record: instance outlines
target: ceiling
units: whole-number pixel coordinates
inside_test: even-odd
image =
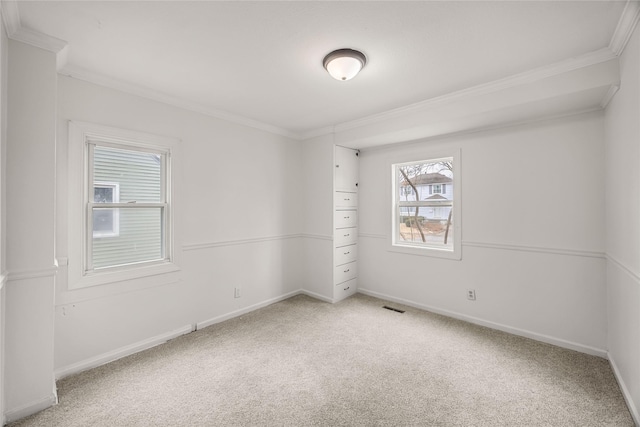
[[[299,139],[345,124],[463,91],[609,48],[625,9],[626,1],[340,1],[227,1],[14,1],[20,28],[52,36],[69,44],[60,73],[118,85],[225,117],[245,120]],[[322,67],[323,56],[337,48],[355,48],[367,55],[368,63],[358,77],[346,82],[333,80]]]

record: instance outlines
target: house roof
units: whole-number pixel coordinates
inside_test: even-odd
[[[410,178],[411,182],[415,185],[427,185],[432,184],[451,183],[453,182],[452,178],[451,178],[439,173],[426,173]],[[403,185],[409,185],[409,183],[405,181],[400,184]]]
[[[424,200],[448,200],[447,198],[442,196],[443,195],[438,194],[434,194],[434,195],[428,197]]]

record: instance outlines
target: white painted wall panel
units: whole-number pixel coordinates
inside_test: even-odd
[[[360,239],[359,275],[361,288],[422,305],[523,331],[530,335],[553,338],[554,342],[602,355],[606,347],[604,267],[604,178],[603,159],[604,147],[602,114],[594,113],[431,141],[427,141],[362,151],[360,158]],[[391,191],[390,164],[396,159],[414,155],[418,159],[428,157],[430,152],[461,147],[462,215],[462,262],[388,252],[388,239],[391,227]],[[475,289],[478,297],[474,302],[466,300],[466,289]]]
[[[5,199],[6,195],[5,178],[6,169],[7,109],[8,41],[4,25],[4,21],[0,18],[0,424],[4,424],[5,402],[5,382],[4,378],[5,354],[5,294],[6,264],[5,260],[6,254],[6,206]]]
[[[607,107],[605,124],[606,134],[606,251],[608,256],[607,271],[608,345],[609,355],[636,423],[640,423],[640,216],[640,33],[637,27],[620,59],[621,79],[620,89]]]
[[[333,180],[334,150],[331,136],[323,136],[302,143],[303,149],[303,173],[302,177],[304,196],[301,200],[304,206],[304,214],[303,229],[305,234],[331,236],[333,232],[332,224],[333,218]]]
[[[8,43],[10,50],[8,104],[8,120],[7,169],[7,221],[10,225],[7,230],[6,240],[8,248],[6,260],[8,268],[13,271],[27,271],[52,267],[54,262],[54,217],[53,212],[55,193],[55,133],[56,87],[55,54],[12,40]]]
[[[180,264],[182,271],[179,275],[155,276],[146,280],[105,285],[69,291],[65,285],[66,268],[61,268],[56,296],[56,314],[55,369],[64,374],[69,367],[88,366],[124,349],[187,328],[192,325],[242,310],[300,289],[301,254],[299,238],[302,220],[301,186],[301,153],[299,144],[288,139],[70,78],[61,76],[59,80],[58,127],[58,177],[65,182],[67,174],[67,120],[77,120],[180,139],[181,166],[175,190],[179,197],[176,207],[179,213],[177,228],[182,242]],[[58,188],[58,257],[67,258],[67,186],[60,184]],[[233,289],[241,287],[242,296],[235,299]]]
[[[9,421],[47,407],[55,401],[55,389],[53,374],[54,302],[55,270],[54,265],[55,219],[55,168],[56,58],[53,53],[11,40],[8,44],[9,49],[8,68],[6,167],[6,265],[8,280],[6,284],[5,345],[5,413]]]
[[[608,308],[608,346],[609,356],[630,409],[636,421],[640,420],[640,323],[640,278],[631,274],[615,262],[608,262],[607,277],[608,288],[607,292]]]
[[[333,300],[332,290],[333,286],[333,199],[334,195],[333,188],[334,149],[332,137],[328,135],[309,140],[302,143],[303,175],[303,196],[302,201],[304,205],[303,238],[303,263],[304,279],[301,287],[313,295],[328,301]]]

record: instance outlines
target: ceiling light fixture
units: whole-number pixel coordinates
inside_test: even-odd
[[[349,80],[356,76],[365,65],[366,63],[366,58],[364,54],[356,50],[350,49],[340,49],[332,52],[325,56],[323,63],[324,67],[333,78],[343,81]]]

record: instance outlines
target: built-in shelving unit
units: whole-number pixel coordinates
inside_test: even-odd
[[[334,158],[334,197],[333,244],[334,250],[333,263],[334,267],[333,280],[334,287],[333,294],[333,301],[339,301],[357,292],[357,265],[358,243],[358,161],[359,151],[335,145]]]

